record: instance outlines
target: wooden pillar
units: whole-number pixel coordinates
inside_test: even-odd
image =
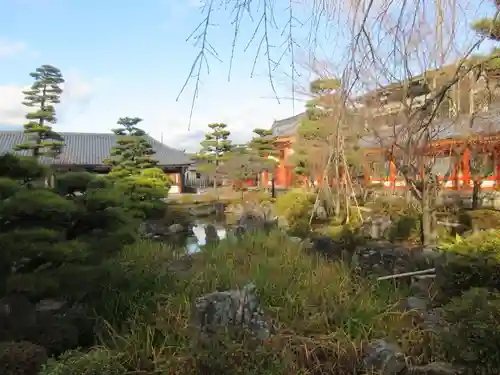
[[[262,184],[261,185],[266,188],[268,187],[269,178],[269,174],[267,170],[264,170],[261,174],[261,180]]]
[[[397,173],[397,169],[395,164],[391,159],[389,162],[389,180],[392,188],[393,186],[394,188],[396,179]]]

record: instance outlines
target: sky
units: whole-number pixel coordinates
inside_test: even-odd
[[[274,120],[289,117],[303,111],[305,99],[292,95],[293,89],[289,56],[284,58],[273,75],[276,93],[272,89],[267,70],[267,60],[263,49],[251,75],[262,32],[256,38],[245,53],[246,44],[251,39],[257,21],[242,24],[232,66],[230,81],[228,77],[234,30],[230,22],[231,12],[220,9],[215,12],[208,39],[222,61],[208,56],[209,74],[203,70],[199,92],[191,118],[190,114],[196,79],[192,78],[178,101],[176,99],[201,48],[186,40],[204,18],[198,0],[150,0],[144,1],[120,0],[0,0],[0,129],[23,125],[26,108],[22,106],[22,90],[32,83],[29,73],[42,64],[50,64],[60,68],[66,81],[61,102],[57,107],[58,123],[53,127],[57,131],[84,132],[108,132],[115,127],[118,117],[139,117],[143,119],[142,128],[152,136],[171,146],[196,152],[209,123],[220,122],[227,123],[234,142],[238,143],[249,139],[254,128],[270,128]],[[278,0],[274,16],[278,25],[285,26],[288,20],[287,0]],[[284,39],[279,28],[274,32],[272,58],[277,60],[284,48],[279,41]],[[309,68],[301,69],[296,65],[301,76],[294,76],[299,85],[307,85],[312,76]],[[296,38],[306,38],[307,28],[294,24]],[[303,68],[308,55],[299,49],[294,57]],[[335,52],[333,44],[329,42],[328,49]]]
[[[303,108],[303,104],[293,106],[290,99],[277,101],[266,73],[265,58],[261,58],[252,77],[252,68],[257,46],[253,46],[246,54],[243,50],[254,26],[242,30],[242,40],[237,49],[229,82],[228,78],[233,32],[230,21],[211,26],[209,40],[217,51],[222,62],[209,56],[210,74],[204,71],[189,130],[190,109],[196,82],[193,78],[177,102],[178,96],[200,49],[186,40],[204,17],[196,0],[150,0],[141,2],[129,0],[91,0],[79,1],[57,0],[0,0],[0,123],[4,128],[23,124],[26,110],[22,105],[22,89],[32,83],[29,73],[42,64],[50,64],[60,68],[66,81],[60,106],[56,107],[59,122],[53,128],[58,131],[85,132],[107,132],[116,127],[117,118],[126,116],[143,118],[142,128],[158,140],[180,149],[196,150],[209,123],[218,122],[227,123],[236,143],[249,139],[254,128],[269,128],[274,120],[292,116]],[[292,85],[276,73],[276,88],[278,96],[291,97]]]

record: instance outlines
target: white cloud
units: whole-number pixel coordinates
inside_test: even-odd
[[[0,58],[4,58],[11,57],[18,54],[23,52],[26,50],[26,46],[24,43],[11,41],[6,38],[0,37]]]
[[[61,99],[61,104],[56,107],[57,113],[60,120],[66,118],[76,113],[80,113],[84,112],[92,97],[93,91],[93,84],[99,80],[86,80],[77,72],[71,72],[66,77],[66,82],[63,86],[63,93]],[[28,109],[22,103],[24,99],[22,91],[29,88],[29,86],[10,84],[8,85],[0,85],[0,124],[5,125],[22,125],[25,121],[25,115]]]
[[[58,123],[53,127],[58,131],[89,132],[108,132],[115,127],[117,119],[124,116],[137,116],[144,119],[140,126],[152,136],[173,147],[190,151],[197,151],[209,123],[218,122],[227,122],[233,142],[238,143],[249,140],[254,128],[270,128],[274,120],[291,116],[303,110],[303,103],[297,103],[294,110],[290,100],[285,100],[280,105],[274,97],[267,79],[240,77],[229,82],[214,76],[206,80],[195,107],[190,130],[188,130],[191,101],[191,95],[189,91],[176,103],[177,86],[166,90],[155,82],[141,82],[132,84],[119,80],[88,78],[77,72],[67,72],[65,76],[66,82],[61,102],[57,107]],[[26,109],[22,104],[22,87],[18,85],[0,86],[0,124],[23,124]],[[282,96],[291,96],[290,90],[285,89]]]

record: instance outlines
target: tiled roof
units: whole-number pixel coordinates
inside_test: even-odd
[[[448,119],[443,121],[436,121],[432,124],[434,129],[432,136],[432,140],[441,140],[465,137],[469,135],[481,135],[496,134],[500,132],[500,106],[487,111],[476,114],[471,128],[470,120],[467,115],[457,120]],[[402,124],[394,127],[388,127],[376,133],[378,135],[370,135],[363,137],[360,143],[361,147],[371,148],[386,147],[394,143],[395,138],[395,134],[399,137],[403,136],[405,130]]]
[[[42,157],[40,161],[45,164],[74,165],[103,165],[103,160],[110,157],[110,151],[116,144],[118,136],[111,133],[77,133],[64,132],[59,133],[64,139],[65,145],[62,152],[56,159]],[[191,164],[190,158],[182,151],[170,147],[146,135],[148,142],[152,145],[155,152],[154,156],[159,162],[159,166],[178,166]],[[12,152],[15,145],[20,144],[24,142],[24,133],[21,131],[0,131],[0,154]],[[22,155],[28,155],[28,151],[16,151],[15,154]]]
[[[281,137],[294,136],[301,121],[304,117],[306,113],[302,113],[292,117],[280,120],[275,121],[271,127],[272,135],[276,137]]]

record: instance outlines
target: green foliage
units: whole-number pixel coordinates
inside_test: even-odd
[[[199,167],[201,172],[211,174],[217,176],[219,172],[219,167],[227,158],[227,153],[232,150],[232,145],[229,139],[230,133],[227,129],[227,125],[222,123],[213,123],[208,125],[210,131],[205,134],[205,139],[200,143],[202,148],[195,158],[203,162]]]
[[[43,347],[27,342],[4,342],[0,344],[0,373],[3,375],[37,375],[40,369],[47,359],[47,352]]]
[[[125,117],[119,119],[117,123],[122,127],[112,131],[118,136],[117,144],[111,151],[112,158],[105,160],[105,162],[112,166],[109,177],[118,179],[128,177],[138,173],[138,171],[149,168],[153,168],[158,162],[153,157],[154,151],[151,145],[145,137],[145,132],[136,126],[142,121],[142,119]]]
[[[71,351],[67,352],[56,360],[52,359],[44,365],[39,375],[122,375],[127,373],[126,369],[121,363],[123,355],[117,354],[104,348],[97,347],[92,349],[87,352],[75,351]]]
[[[106,178],[115,184],[117,189],[125,193],[129,198],[131,205],[125,207],[131,210],[139,217],[148,217],[161,215],[166,205],[162,201],[167,195],[172,182],[161,169],[156,167],[158,161],[153,158],[154,151],[151,145],[145,137],[145,132],[136,126],[142,120],[138,118],[125,117],[117,121],[123,127],[112,131],[119,136],[116,145],[111,152],[112,158],[104,161],[112,166],[110,171]]]
[[[20,157],[9,153],[1,156],[0,159],[0,176],[21,181],[25,183],[43,178],[47,175],[48,169],[39,163],[35,157]]]
[[[420,215],[404,215],[395,218],[391,225],[389,229],[388,237],[391,242],[404,241],[411,240],[416,241],[420,240]]]
[[[485,36],[490,39],[496,41],[500,41],[500,21],[487,18],[483,18],[473,23],[472,28],[478,33]]]
[[[296,190],[292,190],[278,196],[275,205],[276,213],[287,221],[291,233],[298,235],[305,235],[309,230],[309,221],[312,210],[314,206],[315,198],[314,194],[298,189]]]
[[[273,171],[277,163],[276,159],[279,155],[275,146],[276,139],[273,135],[271,130],[257,128],[253,130],[255,135],[252,139],[249,144],[249,148],[253,151],[254,157],[254,163],[256,163],[258,167],[259,171],[267,169]]]
[[[438,277],[436,281],[443,293],[447,296],[457,296],[471,288],[476,287],[485,287],[500,290],[500,234],[498,230],[491,230],[475,233],[468,237],[462,238],[458,236],[454,242],[441,244],[440,250],[447,254],[447,262],[440,267],[437,273]]]
[[[27,113],[26,117],[28,121],[24,126],[24,131],[28,139],[28,142],[15,146],[15,150],[29,150],[34,157],[44,156],[54,157],[61,153],[64,142],[63,138],[57,133],[53,131],[51,126],[57,122],[54,105],[60,103],[60,98],[62,91],[60,85],[65,82],[59,69],[50,65],[42,65],[29,75],[35,80],[30,89],[23,92],[25,98],[24,105],[30,108],[35,108],[33,112]]]
[[[226,153],[224,162],[219,169],[221,173],[233,182],[233,186],[240,189],[246,186],[240,185],[250,179],[254,179],[261,169],[262,165],[258,159],[256,158],[254,153],[245,146],[240,146],[238,147],[233,147],[232,150]]]
[[[498,350],[498,344],[500,340],[500,292],[491,292],[486,289],[475,288],[466,292],[460,297],[456,297],[441,309],[441,318],[446,327],[437,338],[439,352],[443,354],[446,360],[466,366],[470,370],[478,374],[496,374],[500,372],[500,354]]]
[[[23,183],[26,179],[22,172],[22,166],[26,165],[26,175],[30,175],[33,165],[29,163],[14,162],[16,169],[4,169],[9,175],[18,177],[18,180],[1,177],[0,191],[4,198],[0,205],[0,239],[2,246],[0,266],[2,270],[1,289],[25,293],[36,298],[57,296],[68,293],[75,297],[83,292],[81,280],[73,276],[89,277],[96,265],[135,239],[137,224],[125,207],[131,207],[130,199],[116,188],[102,185],[101,181],[93,181],[90,175],[77,172],[70,172],[58,176],[59,185],[54,189],[35,187]],[[13,160],[11,155],[0,156],[0,165]]]

